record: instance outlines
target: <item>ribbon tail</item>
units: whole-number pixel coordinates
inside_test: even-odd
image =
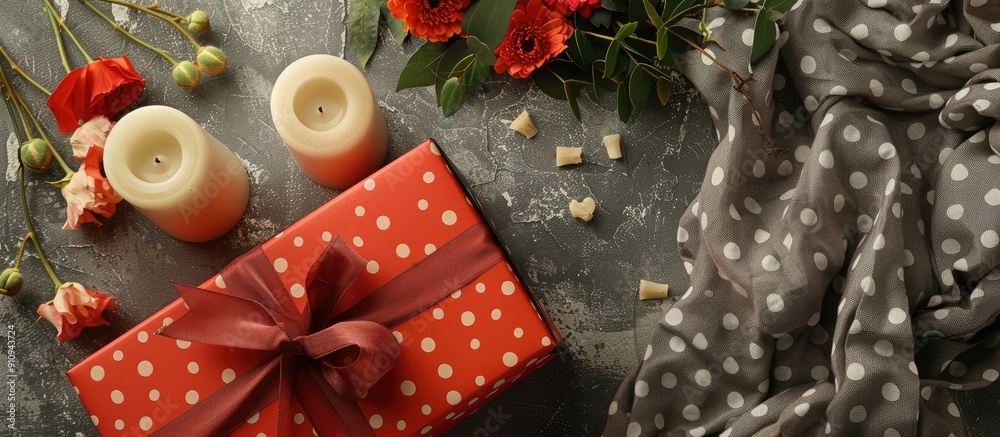
[[[247,419],[274,401],[279,395],[279,374],[280,358],[274,357],[251,369],[174,419],[150,435],[157,437],[207,437],[228,435],[244,424]]]
[[[356,402],[344,400],[327,384],[322,374],[315,365],[310,365],[306,371],[298,374],[295,386],[296,394],[307,416],[320,437],[375,437],[374,431],[367,425],[368,421],[358,406]]]
[[[289,413],[295,378],[296,378],[296,359],[294,355],[288,352],[281,353],[278,388],[278,406],[277,429],[277,436],[281,437],[289,435],[290,421],[292,418]]]

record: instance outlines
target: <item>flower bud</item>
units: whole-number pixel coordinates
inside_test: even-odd
[[[14,268],[6,268],[0,275],[0,294],[7,296],[14,296],[18,294],[23,286],[24,280],[18,269]]]
[[[227,61],[227,57],[222,50],[214,46],[203,46],[198,52],[196,58],[197,65],[202,71],[208,75],[213,76],[217,75],[224,71]]]
[[[43,139],[35,138],[22,144],[19,150],[21,162],[30,170],[40,173],[46,171],[50,165],[53,157],[50,149]]]
[[[195,36],[202,36],[206,34],[210,31],[210,22],[208,14],[204,11],[200,10],[196,10],[186,17],[188,31]]]
[[[172,76],[175,82],[182,88],[186,90],[191,90],[197,86],[200,82],[200,74],[198,68],[190,61],[184,60],[175,65],[172,71]]]

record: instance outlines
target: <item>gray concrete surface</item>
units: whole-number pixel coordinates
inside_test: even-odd
[[[668,106],[652,105],[638,112],[627,126],[619,123],[607,98],[597,105],[581,98],[585,122],[577,123],[562,102],[551,100],[528,83],[495,76],[451,119],[441,117],[430,89],[394,92],[398,72],[419,43],[397,44],[386,34],[366,74],[389,123],[392,159],[430,137],[437,139],[466,179],[513,256],[513,260],[565,336],[569,353],[528,377],[450,431],[449,436],[482,435],[491,413],[509,417],[491,436],[595,436],[600,434],[610,397],[638,359],[650,327],[669,302],[637,302],[634,294],[640,278],[670,283],[673,293],[683,293],[688,283],[675,249],[676,222],[699,187],[716,135],[701,96],[682,83]],[[168,63],[116,33],[76,1],[55,1],[92,55],[114,57],[125,53],[149,82],[140,104],[167,104],[185,111],[243,159],[251,177],[252,199],[243,221],[229,234],[208,244],[188,244],[170,238],[124,202],[115,216],[102,227],[88,225],[77,231],[61,231],[64,203],[58,191],[44,184],[45,176],[30,176],[30,206],[49,255],[63,279],[81,282],[119,297],[119,308],[109,315],[112,326],[88,330],[80,339],[61,344],[48,324],[36,322],[35,307],[48,299],[51,288],[32,251],[23,265],[29,283],[19,297],[0,299],[0,332],[14,331],[16,342],[16,436],[91,436],[97,434],[64,374],[65,370],[177,297],[167,282],[199,283],[242,253],[272,236],[337,194],[314,184],[298,171],[273,128],[267,103],[273,82],[286,65],[304,55],[326,52],[356,60],[345,44],[343,3],[320,0],[227,0],[223,2],[164,0],[161,5],[185,14],[197,5],[210,13],[213,31],[206,41],[219,46],[229,55],[229,70],[191,92],[180,91],[170,79]],[[63,74],[50,28],[38,1],[0,3],[0,42],[42,83],[53,88]],[[6,178],[0,198],[0,265],[12,264],[24,228],[15,182]],[[190,46],[162,22],[116,8],[114,14],[122,25],[181,58],[192,57]],[[987,390],[963,399],[974,435],[995,435],[997,397]],[[568,170],[553,167],[555,145],[584,146],[587,163]],[[531,110],[541,133],[527,141],[504,126],[523,108]],[[594,197],[598,204],[595,220],[586,224],[573,220],[565,209],[570,198]],[[19,79],[16,84],[55,137],[59,137],[41,95]],[[602,135],[621,132],[626,159],[614,163],[599,146]],[[11,129],[6,117],[0,117],[0,140],[7,140]],[[68,138],[59,138],[56,145],[68,156]],[[10,158],[0,156],[0,168],[9,168]],[[84,61],[70,49],[77,67]]]

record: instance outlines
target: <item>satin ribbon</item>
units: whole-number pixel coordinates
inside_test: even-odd
[[[478,277],[505,258],[485,224],[479,223],[461,233],[430,255],[368,295],[351,287],[367,263],[338,236],[321,254],[306,276],[307,305],[300,312],[260,246],[234,261],[220,272],[230,295],[174,283],[190,311],[156,333],[170,338],[227,347],[273,352],[271,356],[156,431],[153,436],[226,436],[263,408],[278,400],[278,436],[288,435],[291,397],[296,396],[319,436],[375,436],[354,398],[365,392],[395,365],[401,348],[389,329],[421,312]]]

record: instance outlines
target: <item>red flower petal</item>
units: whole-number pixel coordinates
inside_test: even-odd
[[[140,96],[145,85],[145,79],[139,75],[126,57],[109,59],[101,58],[67,74],[52,93],[47,102],[58,124],[61,133],[66,134],[76,130],[82,122],[87,121],[98,115],[112,117],[122,109],[131,104]]]

